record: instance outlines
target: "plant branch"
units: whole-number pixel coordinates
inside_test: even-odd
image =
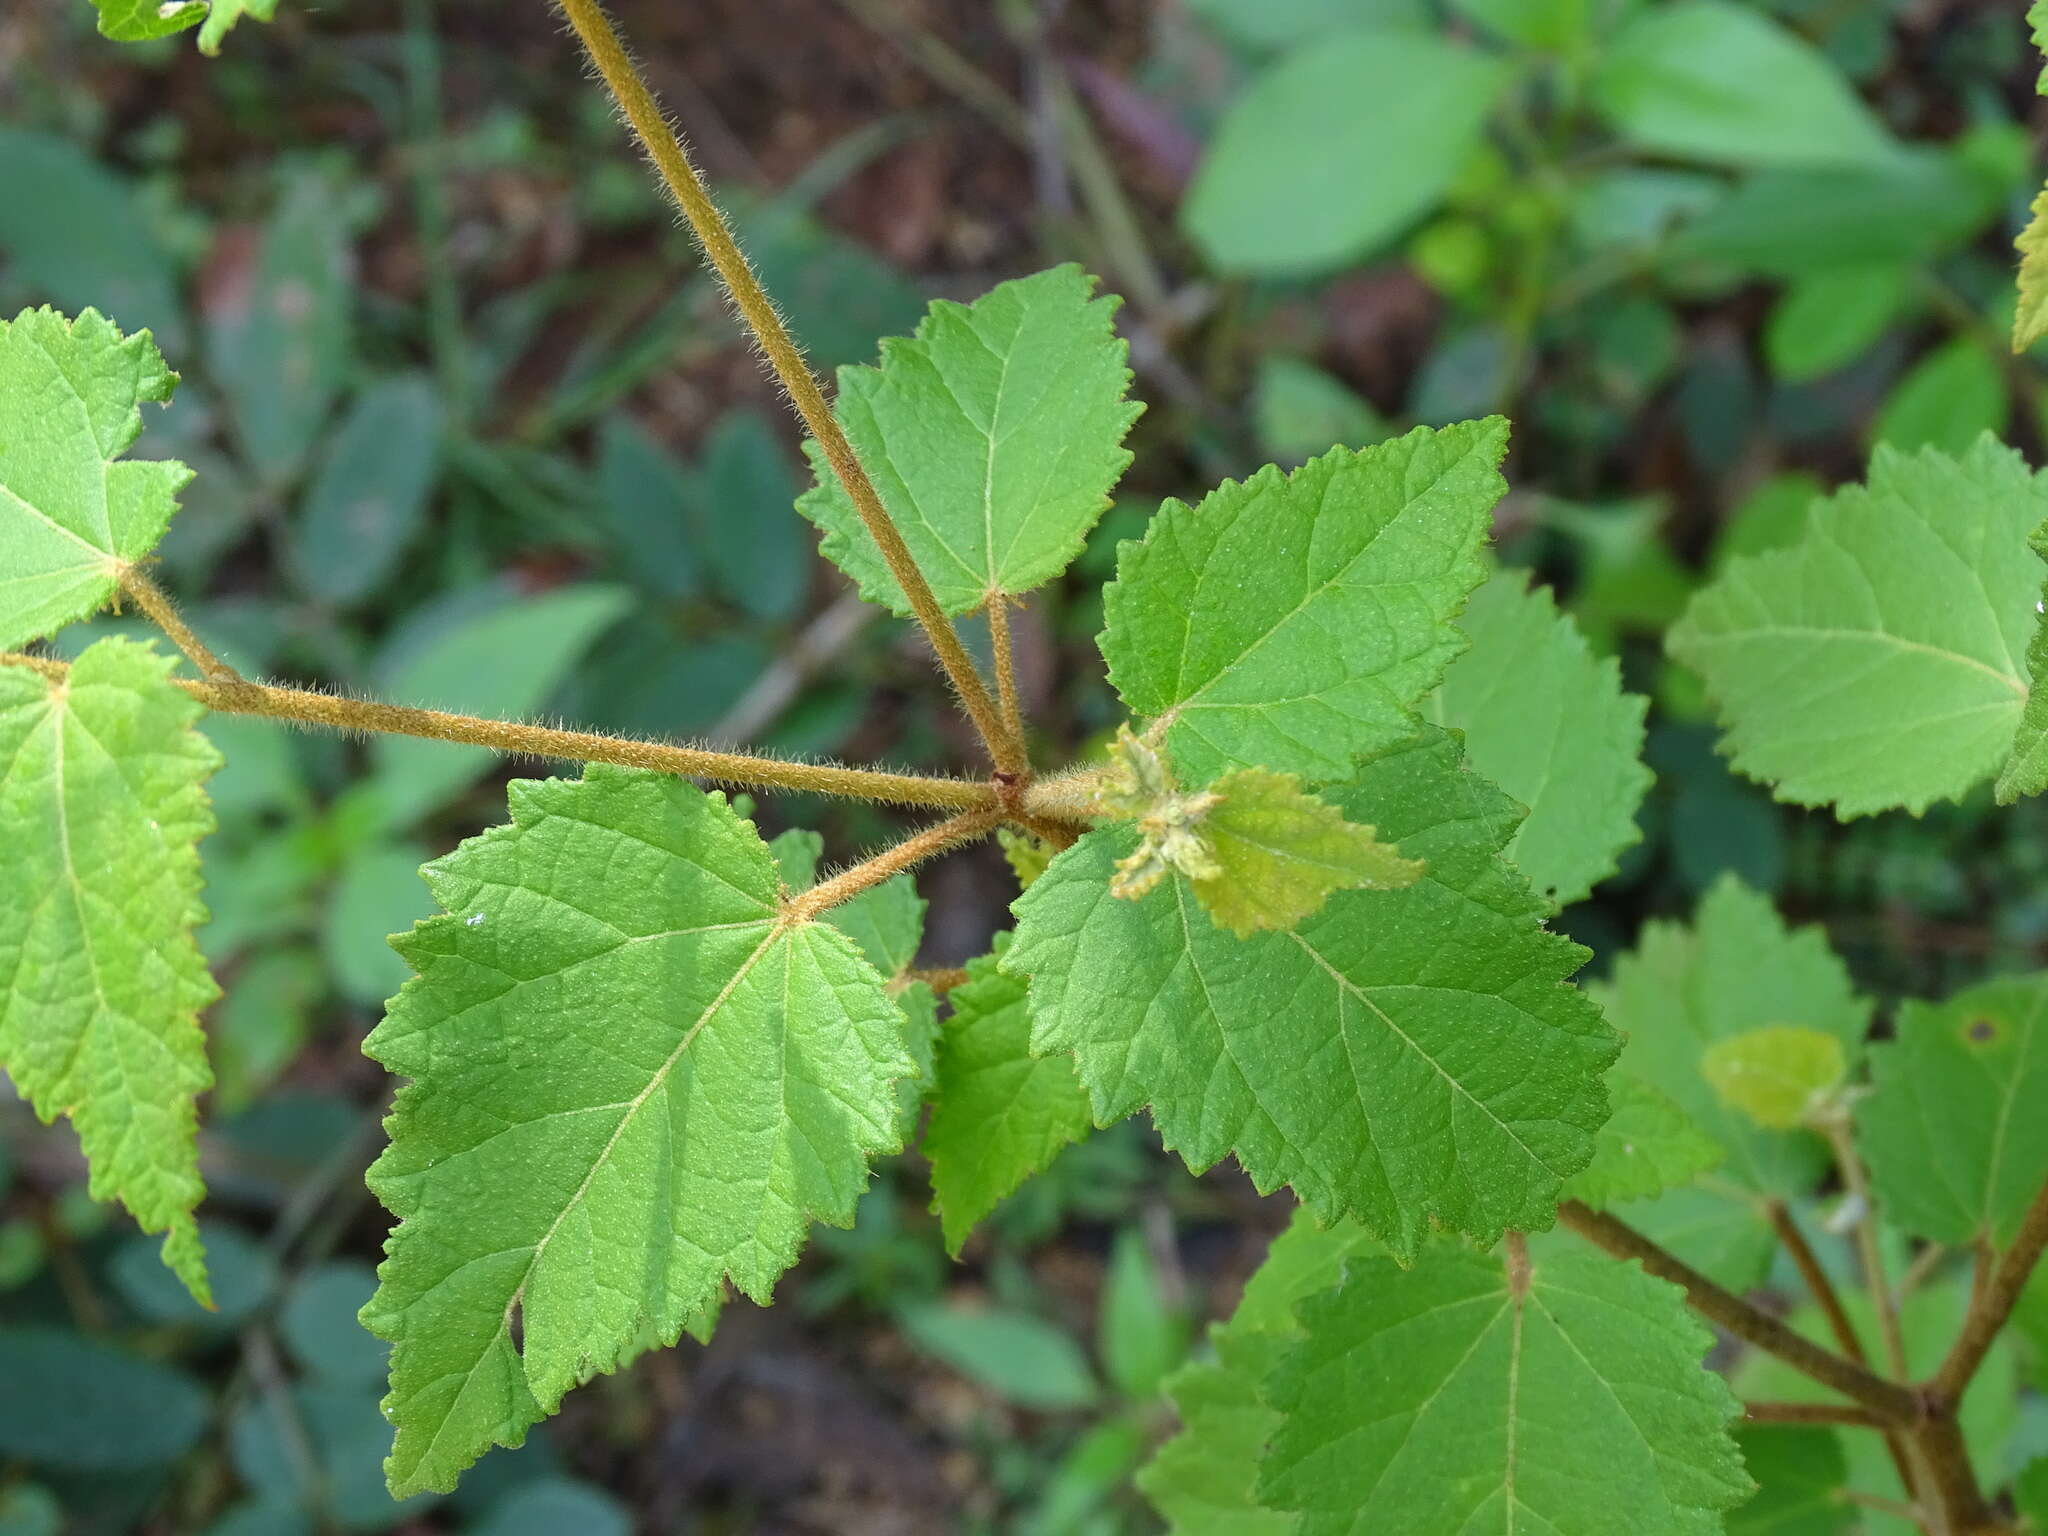
[[[1788,1402],[1751,1402],[1744,1405],[1744,1417],[1747,1422],[1811,1425],[1841,1425],[1887,1429],[1890,1423],[1866,1408],[1851,1404]]]
[[[581,762],[606,762],[748,787],[786,789],[940,809],[986,809],[996,805],[995,791],[984,783],[718,752],[667,743],[501,721],[226,678],[171,680],[215,712],[260,716],[350,731],[411,736],[486,747],[509,754]],[[57,682],[69,675],[64,662],[5,653],[0,664],[25,666]]]
[[[819,445],[927,635],[962,704],[1000,770],[1017,773],[1022,766],[1007,762],[1003,734],[994,702],[946,613],[941,609],[780,316],[752,270],[692,162],[679,132],[670,124],[598,0],[557,0],[627,121],[645,149],[801,419]]]
[[[1820,1128],[1830,1144],[1853,1206],[1855,1241],[1889,1367],[1895,1378],[1906,1379],[1908,1369],[1898,1308],[1879,1248],[1874,1216],[1874,1206],[1866,1173],[1852,1139],[1847,1120],[1838,1114],[1823,1119]]]
[[[172,642],[181,653],[207,678],[239,681],[239,674],[216,656],[186,624],[167,595],[150,580],[136,564],[122,566],[118,579],[121,590]]]
[[[2004,1327],[2048,1241],[2048,1186],[2044,1186],[2027,1210],[2012,1246],[2001,1256],[1985,1284],[1975,1289],[1960,1336],[1929,1382],[1930,1387],[1944,1402],[1958,1403],[2000,1331]]]
[[[998,592],[990,595],[986,607],[1003,729],[1018,760],[1028,766],[1025,725],[1021,708],[1008,613],[1009,599],[1005,594]]]
[[[1821,1346],[1704,1276],[1625,1223],[1573,1200],[1559,1205],[1559,1221],[1613,1257],[1639,1261],[1647,1273],[1682,1286],[1693,1309],[1739,1337],[1868,1408],[1890,1424],[1911,1425],[1919,1420],[1922,1406],[1918,1395],[1906,1386],[1882,1379],[1866,1368]]]
[[[965,984],[970,978],[969,972],[962,968],[913,968],[905,973],[908,979],[923,982],[937,995],[944,996],[956,987]]]
[[[888,849],[789,899],[783,906],[784,922],[806,922],[885,880],[951,848],[986,835],[1005,818],[999,807],[988,806],[954,817],[923,830]]]

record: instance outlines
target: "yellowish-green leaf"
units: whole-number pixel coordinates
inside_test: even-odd
[[[2023,352],[2048,333],[2048,187],[2036,196],[2031,208],[2029,222],[2014,242],[2021,258],[2017,277],[2018,301],[2014,321],[2012,346],[2015,353]]]
[[[1715,1042],[1702,1057],[1702,1071],[1721,1099],[1766,1129],[1787,1130],[1806,1124],[1842,1082],[1848,1064],[1841,1040],[1831,1033],[1799,1026],[1774,1025],[1751,1030]]]
[[[114,40],[126,42],[150,40],[179,32],[201,23],[208,15],[208,0],[94,0],[100,34]]]
[[[1596,1136],[1593,1161],[1564,1185],[1563,1196],[1600,1210],[1615,1202],[1648,1198],[1688,1184],[1721,1162],[1725,1151],[1699,1129],[1683,1109],[1662,1092],[1626,1072],[1611,1073],[1607,1081],[1612,1113]]]
[[[244,15],[267,23],[274,18],[278,0],[213,0],[199,38],[199,51],[210,56],[217,55],[226,35]]]
[[[177,494],[192,472],[175,461],[120,461],[141,430],[140,403],[168,401],[176,382],[146,330],[126,337],[94,310],[85,310],[73,321],[47,308],[22,311],[12,322],[0,322],[0,649],[10,649],[96,611],[113,596],[121,568],[150,554],[177,509]]]
[[[204,915],[197,843],[214,825],[203,784],[221,760],[193,726],[203,709],[168,680],[174,659],[118,637],[100,641],[84,652],[61,683],[20,667],[0,666],[0,814],[6,874],[0,881],[0,1063],[44,1120],[67,1114],[88,1160],[92,1195],[120,1200],[148,1232],[165,1231],[164,1259],[199,1300],[211,1304],[194,1212],[203,1192],[195,1148],[196,1098],[212,1084],[197,1016],[218,994],[192,935]]]
[[[1027,889],[1044,872],[1057,850],[1043,840],[1030,833],[1020,832],[1005,827],[998,829],[997,839],[1006,861],[1017,879],[1020,890]]]

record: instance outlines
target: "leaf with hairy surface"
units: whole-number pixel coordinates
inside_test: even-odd
[[[969,307],[939,300],[912,337],[884,340],[880,367],[842,367],[835,413],[941,608],[954,615],[974,611],[993,594],[1026,592],[1058,576],[1078,554],[1132,456],[1120,444],[1143,407],[1128,400],[1127,345],[1114,336],[1115,297],[1092,297],[1094,281],[1077,266],[1068,265],[1000,284]],[[819,483],[797,501],[798,510],[823,531],[823,552],[858,584],[864,597],[907,618],[912,610],[816,442],[805,444]]]
[[[148,1232],[165,1232],[164,1260],[197,1298],[211,1305],[194,1210],[203,1192],[195,1145],[196,1097],[212,1085],[198,1015],[219,995],[192,935],[205,916],[197,844],[215,825],[203,784],[221,758],[193,726],[203,708],[168,681],[175,660],[118,637],[97,642],[79,657],[62,683],[22,667],[0,666],[0,827],[7,830],[7,878],[0,886],[0,1063],[44,1120],[69,1116],[89,1164],[92,1195],[120,1200]]]
[[[1104,590],[1106,628],[1099,642],[1118,693],[1135,713],[1164,722],[1164,747],[1185,783],[1197,788],[1232,767],[1261,767],[1319,782],[1343,777],[1355,756],[1391,747],[1414,733],[1415,708],[1466,643],[1453,621],[1485,573],[1479,555],[1505,484],[1497,470],[1507,444],[1507,423],[1498,417],[1437,429],[1422,428],[1360,452],[1337,448],[1288,475],[1270,466],[1244,482],[1228,482],[1192,507],[1171,499],[1162,505],[1142,542],[1120,546],[1117,579]]]
[[[1551,1224],[1560,1183],[1585,1165],[1607,1105],[1599,1078],[1618,1047],[1588,999],[1566,983],[1586,952],[1542,927],[1543,904],[1499,854],[1519,819],[1516,808],[1478,775],[1463,770],[1453,738],[1433,728],[1324,792],[1331,805],[1427,863],[1423,877],[1406,889],[1341,891],[1297,930],[1238,939],[1209,922],[1179,874],[1132,902],[1109,894],[1114,867],[1137,841],[1129,825],[1098,828],[1067,849],[1013,906],[1019,926],[1002,968],[1029,978],[1035,1052],[1074,1051],[1099,1124],[1149,1105],[1166,1144],[1201,1171],[1233,1151],[1262,1191],[1287,1183],[1326,1221],[1349,1214],[1402,1255],[1413,1254],[1432,1220],[1483,1237]]]
[[[1564,1185],[1563,1196],[1600,1210],[1616,1202],[1648,1198],[1686,1185],[1721,1162],[1724,1151],[1696,1127],[1682,1109],[1667,1096],[1629,1073],[1616,1071],[1607,1078],[1612,1114],[1598,1132],[1593,1161]]]
[[[591,765],[582,780],[517,781],[510,790],[512,817],[422,871],[445,912],[394,941],[416,971],[364,1048],[391,1071],[409,1078],[387,1123],[392,1143],[371,1171],[371,1187],[398,1218],[364,1323],[394,1344],[386,1411],[399,1432],[386,1472],[395,1494],[446,1487],[492,1443],[516,1445],[573,1385],[610,1368],[650,1330],[667,1344],[718,1294],[725,1279],[764,1304],[813,1218],[849,1225],[873,1155],[901,1147],[895,1080],[913,1074],[902,1013],[854,942],[826,923],[787,921],[771,851],[720,797],[663,774]]]

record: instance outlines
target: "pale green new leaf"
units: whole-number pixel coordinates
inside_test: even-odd
[[[2010,1244],[2030,1201],[2048,1176],[2048,1059],[2048,972],[1989,980],[1939,1004],[1907,1002],[1898,1020],[1896,1038],[1870,1050],[1874,1091],[1856,1107],[1857,1136],[1886,1219],[1910,1233],[1959,1246],[1984,1238],[2000,1249]]]
[[[1961,795],[2004,763],[2029,692],[2022,661],[2045,574],[2026,541],[2048,512],[2048,484],[2014,452],[1986,436],[1958,460],[1928,448],[1910,456],[1879,446],[1866,487],[1847,487],[1812,509],[1799,544],[1737,561],[1696,597],[1669,639],[1671,653],[1702,675],[1727,727],[1723,745],[1739,771],[1774,785],[1779,798],[1806,805],[1832,804],[1843,818],[1898,807],[1920,812],[1935,800]]]
[[[208,14],[207,0],[93,0],[98,16],[98,29],[100,34],[116,41],[144,41],[177,33],[200,23]]]
[[[2021,259],[2017,275],[2018,300],[2013,323],[2012,350],[2021,354],[2048,334],[2048,188],[2044,188],[2034,199],[2027,225],[2013,241]]]
[[[1258,1480],[1262,1503],[1302,1511],[1301,1536],[1337,1536],[1382,1529],[1396,1511],[1403,1536],[1503,1536],[1520,1531],[1570,1532],[1574,1536],[1719,1536],[1723,1514],[1754,1491],[1729,1430],[1741,1408],[1723,1380],[1701,1365],[1713,1335],[1686,1311],[1680,1289],[1601,1255],[1573,1252],[1539,1255],[1525,1274],[1506,1260],[1441,1245],[1427,1250],[1410,1270],[1387,1259],[1353,1259],[1340,1286],[1303,1302],[1296,1311],[1305,1335],[1265,1380],[1265,1395],[1280,1416]]]
[[[1649,1198],[1686,1185],[1718,1164],[1725,1154],[1668,1096],[1627,1072],[1616,1071],[1606,1079],[1613,1113],[1597,1134],[1592,1162],[1566,1183],[1561,1195],[1600,1210],[1616,1202]]]
[[[140,403],[168,401],[177,382],[145,330],[127,338],[90,308],[73,321],[45,308],[22,311],[12,322],[0,322],[0,649],[10,649],[96,611],[114,595],[120,568],[151,553],[177,509],[177,493],[192,477],[187,467],[172,461],[118,461],[141,431]]]
[[[513,1445],[577,1383],[611,1368],[649,1328],[666,1344],[718,1294],[725,1278],[762,1304],[795,1256],[811,1218],[849,1225],[873,1155],[901,1147],[895,1080],[912,1074],[902,1013],[853,942],[827,923],[783,921],[777,870],[766,844],[723,800],[670,776],[591,764],[582,780],[515,781],[511,818],[422,871],[445,912],[394,941],[416,971],[364,1048],[392,1072],[409,1078],[387,1123],[392,1142],[370,1173],[371,1187],[399,1219],[364,1324],[394,1343],[386,1411],[398,1431],[386,1472],[395,1495],[449,1486],[492,1443]]]
[[[1426,710],[1430,718],[1463,732],[1469,761],[1530,811],[1506,853],[1536,887],[1561,907],[1580,899],[1615,868],[1618,855],[1642,838],[1635,817],[1653,777],[1641,761],[1647,700],[1622,690],[1618,661],[1595,656],[1570,616],[1559,613],[1548,589],[1529,589],[1527,572],[1503,572],[1476,591],[1459,623],[1472,646],[1452,663]]]
[[[1702,1133],[1729,1153],[1721,1176],[1760,1195],[1789,1196],[1805,1193],[1825,1162],[1824,1147],[1810,1133],[1764,1130],[1724,1103],[1706,1076],[1705,1059],[1717,1043],[1766,1026],[1789,1025],[1821,1031],[1836,1040],[1853,1066],[1868,1028],[1870,1005],[1856,996],[1847,972],[1818,929],[1789,930],[1765,898],[1728,876],[1703,898],[1691,927],[1657,920],[1644,925],[1636,950],[1619,958],[1610,982],[1592,988],[1610,1022],[1626,1036],[1621,1066],[1676,1101]]]
[[[1295,931],[1238,939],[1209,923],[1182,876],[1171,876],[1136,902],[1110,895],[1114,866],[1138,841],[1129,824],[1090,831],[1012,905],[1019,923],[1003,969],[1029,976],[1035,1052],[1074,1051],[1099,1125],[1149,1105],[1165,1142],[1198,1171],[1234,1152],[1262,1192],[1287,1182],[1326,1221],[1349,1214],[1400,1253],[1412,1255],[1431,1221],[1484,1237],[1551,1224],[1559,1184],[1586,1164],[1607,1105],[1600,1080],[1616,1041],[1583,994],[1566,984],[1586,952],[1542,927],[1543,904],[1499,854],[1518,820],[1512,803],[1460,764],[1454,740],[1436,729],[1368,763],[1325,796],[1351,820],[1370,824],[1428,867],[1407,889],[1341,891]]]
[[[2027,645],[2026,662],[2029,691],[2010,751],[1996,781],[1995,797],[1999,804],[2011,804],[2024,796],[2039,794],[2048,787],[2048,689],[2041,686],[2048,678],[2048,580],[2044,582],[2032,635]],[[2029,545],[2035,554],[2048,561],[2048,521],[2029,534]]]
[[[1114,685],[1134,713],[1166,722],[1165,747],[1183,781],[1197,787],[1231,767],[1263,767],[1320,782],[1344,776],[1354,756],[1390,747],[1414,732],[1414,709],[1465,644],[1453,620],[1485,573],[1479,554],[1490,529],[1492,508],[1507,487],[1497,471],[1507,443],[1507,424],[1498,417],[1434,430],[1426,427],[1357,453],[1340,447],[1287,475],[1270,466],[1244,482],[1228,482],[1193,507],[1168,499],[1140,542],[1120,546],[1117,580],[1104,589],[1106,628],[1100,643]]]
[[[1804,1026],[1770,1025],[1714,1041],[1701,1058],[1701,1070],[1724,1103],[1766,1129],[1789,1130],[1804,1125],[1846,1076],[1847,1055],[1840,1037]]]
[[[213,0],[199,38],[199,51],[210,56],[217,55],[227,34],[244,15],[266,22],[274,19],[278,0]]]
[[[955,615],[978,609],[994,593],[1022,593],[1057,577],[1078,554],[1131,458],[1121,441],[1144,407],[1128,400],[1127,344],[1115,336],[1112,321],[1120,300],[1093,296],[1094,281],[1077,266],[1067,265],[999,285],[970,306],[936,301],[913,337],[886,339],[879,367],[841,367],[835,413],[941,607]],[[823,552],[858,583],[863,596],[906,617],[911,609],[815,441],[805,444],[819,483],[797,501],[798,510],[823,530]]]
[[[1168,1379],[1165,1388],[1184,1426],[1136,1476],[1137,1486],[1163,1515],[1176,1536],[1283,1536],[1298,1524],[1295,1514],[1260,1507],[1256,1497],[1258,1459],[1280,1419],[1259,1396],[1259,1385],[1299,1335],[1293,1309],[1299,1301],[1336,1284],[1351,1256],[1380,1254],[1384,1250],[1351,1222],[1322,1229],[1305,1208],[1297,1208],[1290,1226],[1274,1240],[1264,1263],[1250,1278],[1234,1317],[1208,1331],[1216,1359],[1193,1362]]]
[[[93,1196],[120,1199],[146,1231],[165,1231],[164,1259],[199,1300],[211,1304],[194,1211],[203,1193],[195,1145],[196,1097],[212,1084],[197,1016],[218,995],[192,934],[205,917],[197,844],[215,825],[203,785],[221,758],[192,727],[203,708],[167,680],[175,661],[118,637],[96,642],[58,683],[25,668],[0,665],[0,827],[6,828],[6,877],[0,891],[0,1064],[45,1121],[68,1114],[87,1159]]]
[[[1067,1054],[1034,1057],[1029,1050],[1030,1021],[1024,981],[997,970],[997,958],[1008,939],[1001,936],[996,953],[968,962],[969,980],[950,991],[953,1014],[939,1036],[934,1071],[934,1105],[921,1149],[931,1164],[934,1201],[949,1252],[957,1256],[973,1227],[1032,1174],[1042,1170],[1061,1148],[1086,1136],[1090,1128],[1089,1105]]]

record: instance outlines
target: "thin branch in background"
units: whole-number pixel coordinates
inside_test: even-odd
[[[842,595],[810,622],[706,734],[712,745],[725,746],[757,739],[787,710],[810,679],[838,656],[881,611],[851,592]]]
[[[891,518],[779,314],[758,281],[690,159],[680,135],[667,120],[598,0],[557,0],[694,233],[757,344],[833,470],[931,642],[965,709],[999,770],[1020,776],[1025,769],[1005,739],[992,697]]]
[[[1854,1236],[1866,1287],[1870,1295],[1889,1369],[1895,1378],[1905,1380],[1909,1373],[1898,1309],[1879,1247],[1869,1182],[1846,1118],[1831,1115],[1819,1126],[1832,1148],[1852,1206]]]
[[[1744,1417],[1747,1422],[1812,1425],[1840,1425],[1879,1428],[1887,1427],[1887,1421],[1865,1408],[1851,1404],[1787,1402],[1751,1402],[1744,1405]]]

